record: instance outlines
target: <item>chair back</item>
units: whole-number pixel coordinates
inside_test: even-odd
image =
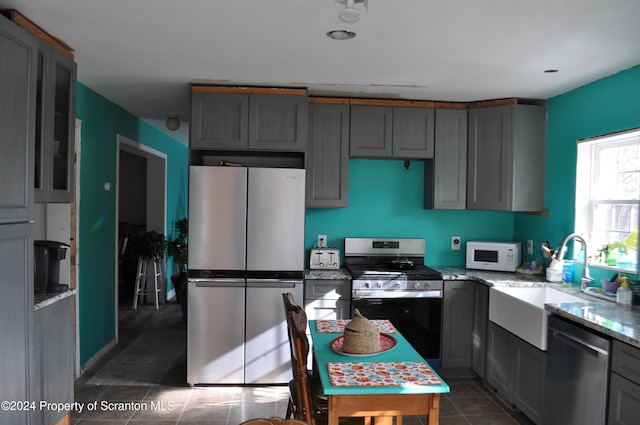
[[[302,309],[290,311],[288,314],[288,324],[289,338],[292,343],[292,358],[293,376],[295,384],[296,393],[296,397],[298,405],[295,414],[296,419],[305,421],[311,425],[316,425],[315,415],[315,411],[307,368],[307,358],[309,351],[309,342],[306,335],[307,319],[306,313]]]

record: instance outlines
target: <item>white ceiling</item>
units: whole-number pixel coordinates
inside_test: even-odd
[[[162,125],[168,113],[178,113],[184,124],[190,114],[190,83],[308,87],[310,94],[338,96],[455,101],[471,101],[513,97],[546,99],[640,63],[640,0],[369,0],[369,10],[357,24],[344,24],[336,17],[342,6],[334,0],[0,0],[0,8],[14,8],[74,49],[79,81],[137,116],[152,123],[187,144],[187,123],[173,134]],[[358,34],[353,40],[338,41],[327,38],[327,31],[346,28]],[[558,69],[558,73],[543,73],[549,69]]]

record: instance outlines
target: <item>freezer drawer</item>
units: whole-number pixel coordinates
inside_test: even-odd
[[[245,316],[244,312],[245,294],[244,280],[235,282],[201,282],[189,281],[189,294],[187,344],[187,383],[191,385],[200,384],[244,384],[244,338]]]
[[[287,383],[292,379],[290,352],[283,304],[282,293],[291,292],[296,302],[301,303],[303,299],[303,281],[273,282],[260,282],[247,280],[246,312],[246,355],[245,384],[266,384]]]

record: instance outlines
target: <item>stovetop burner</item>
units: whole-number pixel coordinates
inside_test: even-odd
[[[397,270],[385,264],[347,264],[345,266],[351,274],[353,279],[382,279],[386,278],[393,279],[402,278],[408,280],[428,280],[441,279],[443,275],[432,268],[419,264],[413,269]]]

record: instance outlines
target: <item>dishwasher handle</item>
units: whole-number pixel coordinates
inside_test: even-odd
[[[586,352],[596,357],[600,354],[606,356],[609,354],[607,350],[590,343],[581,338],[577,336],[563,331],[555,328],[550,328],[551,332],[552,330],[553,337],[566,343],[573,346],[578,349]]]

